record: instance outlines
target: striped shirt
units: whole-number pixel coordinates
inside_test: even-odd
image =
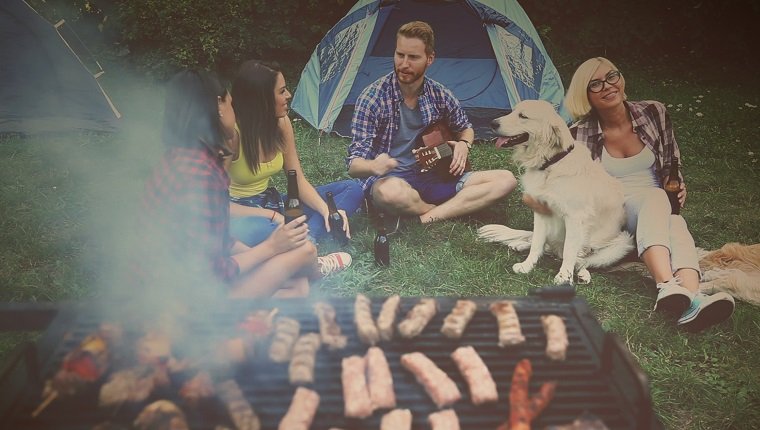
[[[668,175],[673,157],[677,157],[681,160],[679,148],[674,136],[672,123],[665,107],[662,103],[655,101],[637,101],[629,102],[624,102],[632,122],[634,131],[640,139],[655,155],[655,173],[660,182],[660,187]],[[570,131],[577,141],[585,143],[591,152],[593,160],[600,160],[604,141],[604,136],[598,118],[593,112],[589,115],[570,126]],[[683,177],[679,169],[679,174],[683,181]]]
[[[239,274],[238,264],[230,256],[234,241],[229,234],[229,179],[219,157],[205,149],[176,147],[168,150],[147,182],[142,201],[141,227],[145,248],[144,268],[152,272],[145,280],[149,282],[168,278],[178,283],[180,279],[195,284],[207,284],[215,279],[229,285]]]
[[[403,101],[403,97],[396,73],[391,72],[373,83],[363,90],[357,100],[352,120],[352,141],[348,148],[347,168],[354,158],[373,159],[383,153],[389,153],[392,140],[398,130],[400,122],[400,105]],[[472,126],[458,101],[449,90],[439,83],[425,76],[418,102],[424,126],[446,117],[450,129],[455,132],[460,132]],[[363,190],[367,193],[378,176],[372,176],[361,179]]]

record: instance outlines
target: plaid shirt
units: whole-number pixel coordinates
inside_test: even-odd
[[[151,269],[165,273],[151,273],[159,279],[166,278],[175,282],[182,280],[195,283],[206,283],[217,279],[228,284],[239,275],[239,266],[229,255],[234,241],[229,234],[229,179],[220,159],[206,149],[172,148],[165,154],[147,182],[142,202],[141,227],[146,240],[148,258],[160,261],[146,261]]]
[[[380,154],[389,153],[392,140],[398,130],[400,122],[400,103],[404,101],[395,71],[391,72],[366,88],[357,99],[352,120],[352,142],[348,148],[347,167],[356,158],[373,159]],[[434,80],[424,77],[422,89],[418,99],[418,104],[421,111],[424,127],[442,118],[447,118],[449,127],[455,132],[460,132],[472,126],[458,101],[449,90]],[[360,179],[365,192],[369,191],[372,185],[378,179],[377,175]]]
[[[640,101],[629,102],[624,102],[632,121],[634,131],[640,139],[655,155],[655,172],[660,181],[661,186],[668,175],[671,163],[674,156],[681,160],[679,148],[674,136],[672,123],[664,105],[656,101]],[[604,141],[604,136],[597,116],[592,113],[586,117],[571,125],[570,130],[576,140],[586,144],[590,151],[594,160],[600,160]],[[679,169],[679,175],[683,179],[682,175]]]

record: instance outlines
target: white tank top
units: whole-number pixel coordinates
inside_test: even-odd
[[[656,187],[660,186],[657,181],[654,168],[655,160],[654,154],[648,147],[644,146],[642,150],[637,154],[633,156],[624,158],[617,158],[610,155],[603,146],[601,161],[603,166],[609,174],[619,179],[622,184],[626,194],[635,189]]]

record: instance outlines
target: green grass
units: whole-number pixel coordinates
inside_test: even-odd
[[[144,179],[160,153],[161,85],[111,69],[103,83],[124,115],[124,131],[113,136],[88,134],[0,139],[0,150],[0,302],[55,301],[96,296],[109,287],[126,251],[129,227]],[[760,309],[739,301],[732,320],[700,334],[685,334],[652,310],[655,294],[653,281],[633,273],[594,273],[592,284],[578,287],[578,294],[587,300],[604,328],[619,334],[650,377],[655,409],[668,429],[754,428],[760,420]],[[760,83],[723,70],[685,76],[665,69],[635,68],[625,71],[630,99],[657,99],[669,106],[681,149],[689,195],[684,213],[698,246],[712,250],[728,242],[759,243],[757,206],[760,201],[760,177],[758,173],[760,118],[760,106]],[[498,245],[477,241],[476,228],[489,222],[530,229],[532,216],[515,193],[505,202],[469,218],[413,228],[391,235],[391,267],[383,269],[375,267],[372,254],[374,231],[366,217],[360,215],[351,223],[354,239],[348,248],[354,257],[352,269],[323,280],[316,289],[345,297],[356,293],[453,296],[494,295],[521,296],[534,287],[550,284],[560,262],[545,258],[531,275],[515,275],[509,268],[524,257]],[[296,120],[297,143],[306,174],[314,185],[346,177],[343,160],[348,140],[320,135]],[[476,169],[513,168],[507,151],[498,151],[486,143],[473,148],[473,162]],[[34,333],[0,335],[0,362],[11,348]],[[335,246],[326,242],[320,252],[329,252]]]

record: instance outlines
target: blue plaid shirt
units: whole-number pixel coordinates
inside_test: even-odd
[[[400,122],[400,104],[404,101],[395,71],[387,75],[379,79],[362,91],[357,100],[352,120],[352,141],[348,148],[347,168],[355,158],[372,159],[383,153],[389,153],[392,140],[398,130]],[[424,77],[422,89],[418,99],[424,126],[447,117],[449,127],[455,132],[460,132],[472,126],[458,101],[449,90],[434,80]],[[378,176],[372,176],[360,179],[364,190],[368,192]]]
[[[680,151],[674,136],[673,125],[665,107],[662,103],[655,101],[637,101],[629,102],[625,101],[625,105],[631,119],[634,130],[642,141],[655,155],[655,170],[661,186],[668,175],[670,166],[674,157],[678,157],[680,162],[679,175],[683,181],[683,177],[680,167],[684,164],[680,158]],[[597,116],[592,112],[588,115],[569,127],[571,132],[577,141],[586,144],[590,151],[594,160],[600,160],[604,141],[604,136]]]

